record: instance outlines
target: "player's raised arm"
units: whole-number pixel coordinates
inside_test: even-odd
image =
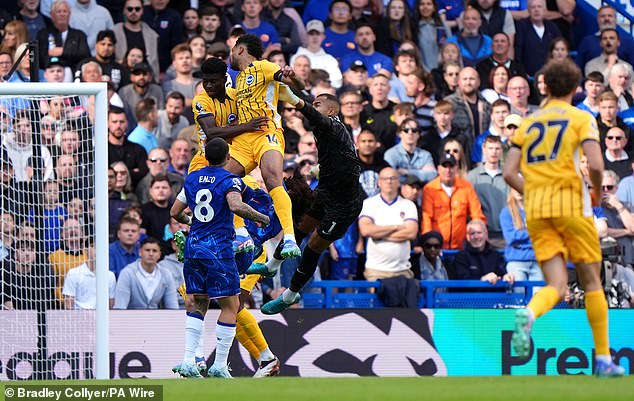
[[[245,219],[251,220],[261,224],[263,227],[267,226],[270,222],[270,218],[263,214],[258,212],[250,206],[242,201],[242,196],[240,192],[235,191],[231,191],[226,194],[226,197],[230,210],[239,216]]]
[[[286,66],[277,72],[276,72],[274,76],[275,80],[283,83],[297,90],[302,90],[305,88],[305,84],[302,79],[296,76],[294,71],[291,66]]]

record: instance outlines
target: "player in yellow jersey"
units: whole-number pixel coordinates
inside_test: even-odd
[[[284,72],[278,66],[266,60],[259,60],[263,53],[262,43],[258,36],[247,34],[240,37],[231,51],[231,67],[240,72],[236,78],[236,100],[238,108],[238,121],[242,124],[256,117],[269,117],[264,132],[251,132],[237,136],[232,140],[231,155],[232,159],[226,169],[243,176],[259,165],[268,192],[273,200],[275,211],[284,229],[284,237],[281,247],[281,254],[284,258],[301,256],[301,252],[295,240],[292,216],[292,207],[290,199],[282,184],[283,157],[285,146],[281,118],[277,111],[281,83],[288,83],[301,90],[304,86],[288,66]]]
[[[548,96],[543,108],[526,118],[515,134],[505,163],[504,176],[509,185],[524,195],[527,228],[532,242],[536,258],[542,268],[547,285],[532,298],[527,307],[516,312],[515,329],[512,340],[515,351],[519,357],[527,358],[531,352],[531,328],[534,320],[552,309],[565,295],[568,280],[566,261],[572,262],[585,289],[587,317],[591,326],[596,352],[595,374],[599,376],[622,376],[625,370],[613,362],[610,353],[608,333],[608,308],[600,277],[602,255],[600,250],[599,239],[592,217],[592,202],[599,205],[603,163],[596,122],[592,115],[571,106],[571,100],[581,79],[581,73],[573,61],[550,61],[543,70]],[[582,151],[587,156],[592,195],[583,182],[579,168],[579,158]]]

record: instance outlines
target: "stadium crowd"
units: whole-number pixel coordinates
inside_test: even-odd
[[[621,279],[634,288],[634,144],[630,139],[634,122],[634,40],[618,32],[615,9],[603,5],[596,14],[599,31],[583,38],[573,38],[575,1],[443,0],[310,0],[303,4],[303,15],[284,0],[120,0],[5,0],[0,11],[0,77],[6,82],[29,82],[31,69],[28,53],[9,74],[31,40],[39,40],[40,82],[107,82],[109,91],[108,132],[108,175],[110,254],[110,296],[114,309],[182,308],[177,289],[183,280],[181,264],[176,260],[173,233],[187,227],[170,219],[170,206],[181,189],[192,157],[199,151],[192,100],[202,89],[199,67],[208,56],[228,61],[233,44],[244,32],[259,35],[265,49],[264,57],[281,67],[289,64],[305,83],[304,96],[311,99],[324,92],[338,96],[341,106],[340,116],[355,141],[362,170],[360,180],[367,197],[359,219],[320,261],[322,279],[383,279],[402,276],[427,280],[467,279],[491,282],[542,279],[525,225],[522,197],[506,185],[501,173],[509,141],[526,116],[538,109],[545,93],[540,68],[550,59],[570,58],[576,48],[576,62],[586,76],[574,100],[577,107],[595,115],[606,165],[602,206],[594,210],[601,237],[614,237],[625,250]],[[59,307],[94,308],[94,246],[87,231],[94,214],[92,129],[95,99],[72,97],[27,100],[7,97],[0,99],[2,194],[2,306],[9,308]],[[302,176],[313,189],[319,180],[318,154],[311,128],[292,105],[280,103],[278,110],[284,125],[285,155],[284,176]],[[288,283],[296,261],[285,261],[280,284],[263,283],[264,296],[277,297]],[[238,71],[228,68],[227,86],[234,86]],[[34,132],[42,135],[34,145]]]

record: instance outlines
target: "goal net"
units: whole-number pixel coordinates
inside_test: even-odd
[[[108,268],[107,159],[107,137],[106,118],[107,96],[105,84],[0,84],[0,165],[2,180],[2,196],[0,220],[0,380],[108,378],[107,336],[108,312],[107,275]]]

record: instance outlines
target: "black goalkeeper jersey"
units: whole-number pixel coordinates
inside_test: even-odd
[[[359,177],[360,173],[360,162],[353,141],[352,136],[338,117],[330,117],[322,115],[311,105],[305,102],[305,107],[300,110],[306,117],[313,127],[313,134],[316,140],[318,152],[318,160],[320,168],[319,183],[319,188],[333,191],[333,195],[340,195],[345,198],[355,191],[360,191]]]

